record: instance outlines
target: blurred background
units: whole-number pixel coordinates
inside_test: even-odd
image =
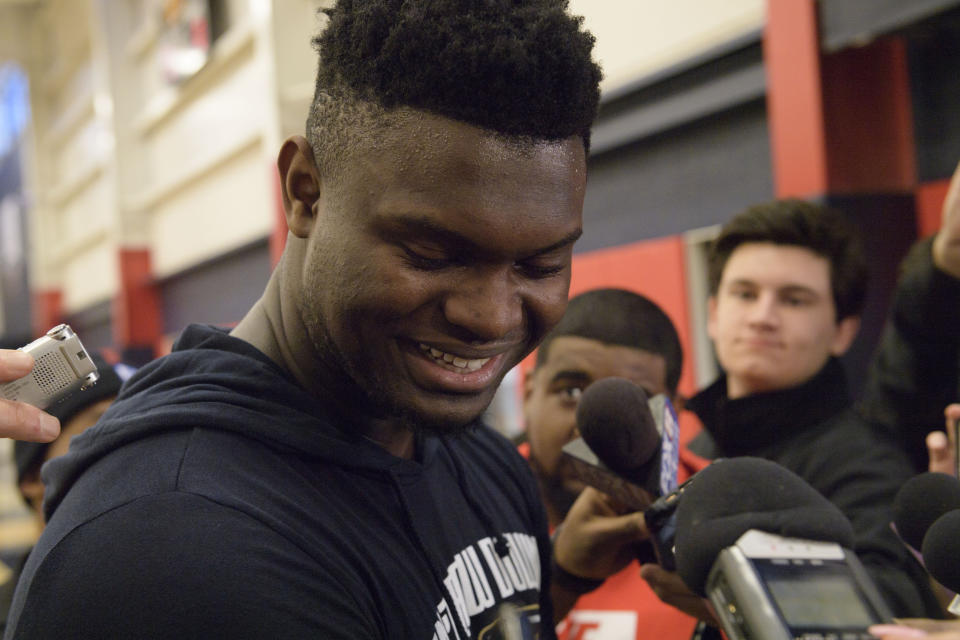
[[[286,237],[274,160],[283,138],[303,131],[317,60],[309,40],[322,27],[321,0],[0,0],[0,343],[18,347],[60,322],[69,322],[89,348],[101,349],[114,360],[139,365],[165,352],[190,321],[231,325],[258,299]],[[862,333],[845,361],[856,387],[879,335],[899,259],[915,238],[935,232],[948,179],[960,156],[960,0],[570,0],[597,39],[596,53],[605,71],[601,112],[594,130],[584,217],[586,233],[577,244],[571,295],[598,286],[621,286],[649,295],[672,316],[685,346],[685,367],[680,389],[688,394],[714,377],[717,366],[703,330],[705,299],[704,252],[718,224],[752,203],[794,195],[836,205],[862,228],[874,275]],[[15,488],[8,441],[0,444],[0,552],[29,545],[35,532]],[[490,412],[490,422],[510,436],[523,429],[518,409],[522,369],[510,373]]]

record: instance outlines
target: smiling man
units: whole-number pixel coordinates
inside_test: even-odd
[[[321,62],[305,136],[285,141],[277,160],[289,234],[285,252],[262,297],[232,332],[196,325],[183,332],[172,354],[143,368],[98,425],[46,470],[48,527],[24,570],[7,633],[14,637],[341,638],[495,638],[502,603],[511,602],[544,639],[553,637],[548,584],[551,552],[543,510],[529,469],[507,441],[477,422],[505,373],[531,351],[562,315],[566,304],[573,242],[580,235],[589,129],[598,105],[600,69],[591,61],[592,38],[560,0],[433,2],[340,0],[317,43]]]

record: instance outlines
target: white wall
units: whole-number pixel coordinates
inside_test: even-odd
[[[320,23],[315,11],[328,0],[228,0],[229,30],[214,45],[208,66],[177,88],[163,84],[156,66],[158,0],[50,0],[34,5],[28,60],[32,81],[37,159],[28,183],[35,188],[33,278],[35,287],[63,287],[66,312],[75,312],[115,295],[117,281],[115,256],[119,247],[140,246],[150,248],[157,277],[171,275],[271,232],[276,207],[272,170],[276,152],[284,136],[302,132],[313,84],[317,56],[308,43]],[[597,37],[596,54],[605,70],[604,91],[618,87],[762,26],[765,0],[571,0],[572,12],[584,15],[586,25]]]
[[[605,73],[602,89],[608,91],[708,50],[722,43],[762,27],[765,19],[765,0],[571,0],[570,5],[572,13],[584,16],[586,26],[597,39],[595,51]]]

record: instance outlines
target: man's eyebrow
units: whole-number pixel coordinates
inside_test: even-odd
[[[379,219],[379,223],[394,232],[408,233],[422,235],[449,246],[455,247],[467,251],[481,252],[484,248],[465,236],[442,225],[430,218],[421,215],[411,214],[397,214]],[[583,234],[582,227],[578,227],[576,230],[552,244],[535,250],[529,256],[535,256],[544,254],[573,244]]]
[[[565,370],[556,371],[551,377],[549,381],[554,382],[563,380],[568,381],[575,381],[577,382],[584,381],[588,382],[592,380],[592,376],[581,370],[573,369],[569,369]]]
[[[577,229],[555,243],[536,251],[531,255],[540,255],[552,252],[552,251],[566,247],[573,244],[579,239],[583,232],[582,227],[578,227]]]
[[[797,284],[788,284],[778,289],[779,292],[783,294],[805,294],[817,297],[821,294],[816,290],[808,286]]]
[[[815,289],[806,285],[797,283],[788,283],[788,284],[777,287],[777,292],[782,294],[785,293],[791,294],[802,293],[819,296],[819,292]],[[738,286],[759,287],[761,285],[754,281],[747,278],[738,278],[727,283],[727,286]]]

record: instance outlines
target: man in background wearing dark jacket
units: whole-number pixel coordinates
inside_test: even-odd
[[[142,368],[97,426],[75,441],[70,454],[48,465],[47,528],[27,563],[12,608],[8,637],[267,638],[476,638],[493,636],[500,616],[518,614],[544,638],[554,637],[549,588],[551,549],[542,508],[530,470],[506,439],[476,424],[505,373],[531,351],[562,315],[567,301],[573,242],[580,236],[589,130],[598,105],[600,70],[591,60],[592,38],[559,0],[424,3],[393,0],[340,0],[317,41],[321,62],[305,137],[292,136],[280,148],[278,166],[289,234],[285,251],[260,300],[230,334],[204,325],[187,328],[169,355]]]
[[[915,472],[900,442],[887,431],[865,420],[852,406],[842,365],[838,360],[855,338],[866,291],[867,266],[853,233],[838,212],[796,199],[755,206],[726,223],[712,246],[709,265],[711,292],[708,329],[724,374],[686,404],[702,421],[704,430],[688,444],[692,452],[706,459],[747,455],[770,459],[798,474],[841,509],[853,524],[856,552],[894,612],[899,617],[937,616],[941,611],[929,588],[926,575],[890,529],[893,499],[903,482]],[[679,595],[689,595],[676,578],[657,567],[645,566],[643,575],[667,602],[679,602]]]

